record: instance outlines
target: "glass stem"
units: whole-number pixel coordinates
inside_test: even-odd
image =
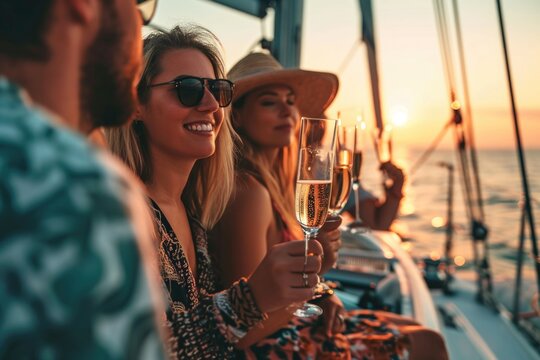
[[[304,234],[305,237],[304,238],[305,243],[303,244],[305,245],[304,252],[305,250],[304,257],[304,269],[306,265],[307,266],[308,253],[308,249],[309,241],[311,237],[311,233],[307,231],[305,231]]]
[[[359,183],[360,182],[357,181],[353,182],[353,188],[355,199],[355,218],[356,222],[360,222],[360,217],[359,213],[360,209],[360,205],[359,200],[360,202],[359,195]]]

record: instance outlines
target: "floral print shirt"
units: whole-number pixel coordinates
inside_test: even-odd
[[[21,89],[0,76],[0,359],[163,359],[161,340],[154,320],[155,312],[134,231],[128,218],[128,209],[123,197],[129,190],[129,184],[104,166],[98,158],[97,150],[88,145],[83,137],[54,123],[53,116],[30,104]]]

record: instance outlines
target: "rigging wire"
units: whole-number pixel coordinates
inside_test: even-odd
[[[415,162],[411,167],[409,171],[409,176],[412,177],[421,166],[428,160],[431,155],[436,149],[440,143],[444,136],[448,130],[453,124],[453,118],[448,121],[435,138],[427,149],[423,153]]]
[[[462,186],[464,198],[466,200],[468,216],[471,220],[475,219],[475,213],[471,195],[472,191],[470,180],[470,175],[468,171],[468,158],[460,153],[465,150],[467,144],[465,136],[463,133],[462,121],[461,106],[456,100],[456,82],[451,52],[450,41],[448,33],[448,25],[445,7],[442,0],[434,0],[434,6],[438,33],[441,44],[441,55],[443,59],[445,71],[448,83],[450,99],[452,104],[455,135],[458,151],[458,157],[460,164]]]
[[[340,77],[348,66],[354,55],[362,43],[360,39],[359,43],[358,40],[355,40],[352,46],[341,63],[338,69],[337,73]]]
[[[489,248],[485,240],[487,237],[487,228],[485,225],[485,216],[480,175],[475,142],[471,104],[467,72],[465,61],[465,54],[461,29],[461,23],[459,9],[457,0],[452,0],[454,19],[454,24],[456,32],[459,60],[461,71],[463,88],[465,117],[465,132],[468,143],[469,154],[468,158],[465,149],[461,154],[464,162],[467,161],[467,174],[466,178],[469,183],[470,194],[471,198],[471,210],[474,214],[472,226],[473,240],[484,240],[482,249],[483,255],[479,269],[482,273],[479,280],[485,283],[479,284],[481,289],[485,288],[488,292],[485,294],[479,293],[480,298],[487,294],[487,299],[480,300],[486,300],[493,306],[495,303],[492,294],[493,285],[489,265]],[[478,249],[474,246],[475,251]]]
[[[442,13],[440,0],[433,0],[434,8],[434,12],[437,28],[437,33],[439,41],[441,57],[443,64],[444,73],[446,77],[449,95],[454,100],[454,78],[451,64],[451,60],[447,46],[448,40],[447,32],[442,28]],[[416,172],[429,158],[436,149],[444,137],[449,128],[454,124],[454,118],[452,117],[443,127],[427,149],[424,152],[415,162],[409,171],[409,176],[412,177]]]
[[[266,34],[266,30],[265,21],[266,17],[260,19],[261,33],[261,38],[256,40],[248,49],[248,53],[250,53],[254,52],[257,47],[260,46],[262,50],[267,50],[271,52],[271,47],[272,41],[267,39]]]
[[[522,184],[524,195],[524,211],[523,215],[526,219],[529,226],[529,232],[531,240],[531,247],[534,260],[537,282],[537,288],[540,293],[540,259],[535,228],[535,224],[527,175],[525,159],[522,143],[516,103],[514,93],[509,59],[507,43],[501,4],[500,0],[496,0],[501,38],[503,49],[507,79],[512,111],[516,142],[517,151],[520,168]],[[521,239],[525,235],[520,233],[520,245],[524,245]],[[519,267],[523,264],[518,264]]]
[[[463,85],[464,105],[462,105],[465,111],[466,119],[466,131],[469,147],[474,185],[474,191],[473,196],[479,212],[479,217],[483,220],[485,219],[485,215],[483,205],[482,189],[479,174],[479,168],[478,164],[473,125],[472,107],[470,97],[468,79],[465,61],[463,39],[461,29],[461,22],[457,0],[452,0],[457,40],[458,51]]]
[[[444,6],[441,0],[434,0],[434,6],[435,16],[437,24],[437,30],[439,39],[441,55],[443,62],[449,92],[452,102],[455,101],[455,77],[453,71],[453,64],[449,49],[447,44],[449,44],[449,40],[445,18]]]
[[[471,229],[474,263],[478,275],[477,279],[478,287],[477,300],[494,305],[492,294],[492,284],[488,258],[488,249],[486,241],[488,230],[484,223],[483,204],[481,198],[480,183],[471,123],[472,119],[470,108],[470,99],[468,91],[468,80],[466,74],[460,19],[456,1],[453,0],[454,10],[454,24],[456,31],[458,50],[464,90],[466,99],[466,119],[469,123],[467,127],[463,124],[462,104],[457,100],[456,93],[457,85],[452,55],[446,9],[443,0],[434,0],[434,8],[439,39],[441,45],[440,49],[448,85],[453,117],[449,124],[454,124],[454,133],[457,149],[457,154],[461,176],[462,189],[466,205],[467,215],[471,223]],[[470,156],[466,150],[469,146]],[[480,255],[480,241],[482,246]]]

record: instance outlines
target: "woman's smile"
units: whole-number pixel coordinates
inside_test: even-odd
[[[212,122],[208,121],[195,121],[183,125],[184,128],[190,132],[197,135],[202,136],[210,136],[214,134],[214,130],[215,126]]]

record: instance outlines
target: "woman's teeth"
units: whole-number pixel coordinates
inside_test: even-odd
[[[186,127],[188,130],[193,131],[204,132],[208,132],[212,131],[212,125],[208,123],[204,123],[206,124],[187,124]]]

